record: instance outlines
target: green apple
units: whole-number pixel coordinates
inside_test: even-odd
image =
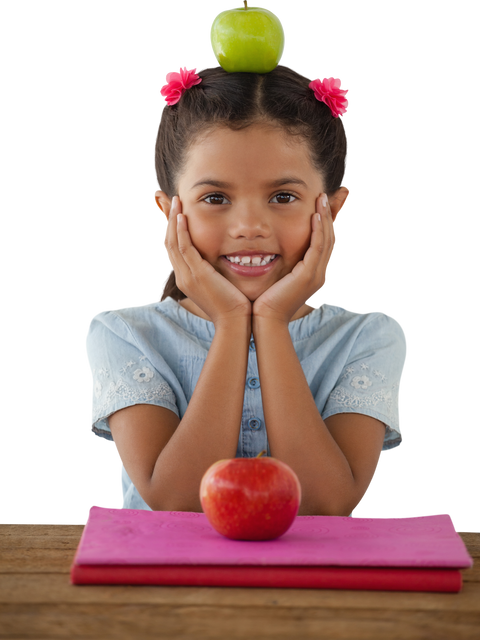
[[[247,2],[244,0],[244,7],[225,11],[221,13],[215,18],[211,30],[211,41],[216,58],[224,70],[228,72],[246,72],[264,74],[270,72],[278,65],[284,49],[284,34],[282,26],[278,18],[271,12],[265,9],[256,7],[247,7]]]

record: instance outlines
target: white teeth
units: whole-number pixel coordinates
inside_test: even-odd
[[[275,258],[275,254],[265,256],[263,259],[261,256],[237,256],[233,257],[227,256],[226,257],[230,262],[239,264],[240,263],[244,266],[265,266]]]

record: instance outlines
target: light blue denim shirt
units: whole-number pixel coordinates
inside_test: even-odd
[[[193,315],[169,296],[163,301],[140,307],[100,313],[92,321],[87,339],[87,349],[93,376],[93,432],[112,441],[108,418],[116,411],[135,404],[152,404],[168,408],[182,420],[198,380],[215,332],[214,323]],[[313,397],[323,419],[338,413],[360,413],[376,418],[386,425],[383,450],[398,446],[401,441],[398,414],[398,391],[406,350],[405,339],[402,329],[396,321],[382,313],[356,314],[334,306],[324,305],[309,314],[289,323],[289,333]],[[250,341],[243,410],[236,457],[255,457],[263,448],[270,452],[262,404],[261,387],[253,334]],[[123,467],[122,472],[124,508],[150,509],[141,497]]]

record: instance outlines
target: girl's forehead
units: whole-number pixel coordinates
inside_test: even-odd
[[[189,183],[194,175],[196,182],[200,179],[196,176],[205,176],[208,168],[208,174],[217,174],[217,180],[221,180],[220,174],[240,177],[242,174],[250,176],[261,177],[263,183],[272,182],[292,173],[299,173],[303,175],[316,172],[312,165],[310,152],[308,146],[298,138],[295,142],[287,141],[282,133],[274,130],[262,130],[247,129],[240,131],[216,131],[210,136],[197,141],[191,148],[187,158],[185,173],[189,175]]]

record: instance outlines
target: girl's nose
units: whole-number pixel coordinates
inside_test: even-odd
[[[236,211],[232,211],[230,223],[230,234],[234,237],[243,237],[248,240],[253,240],[258,237],[269,237],[271,233],[271,228],[269,216],[258,207],[248,205],[243,207],[238,207]]]

